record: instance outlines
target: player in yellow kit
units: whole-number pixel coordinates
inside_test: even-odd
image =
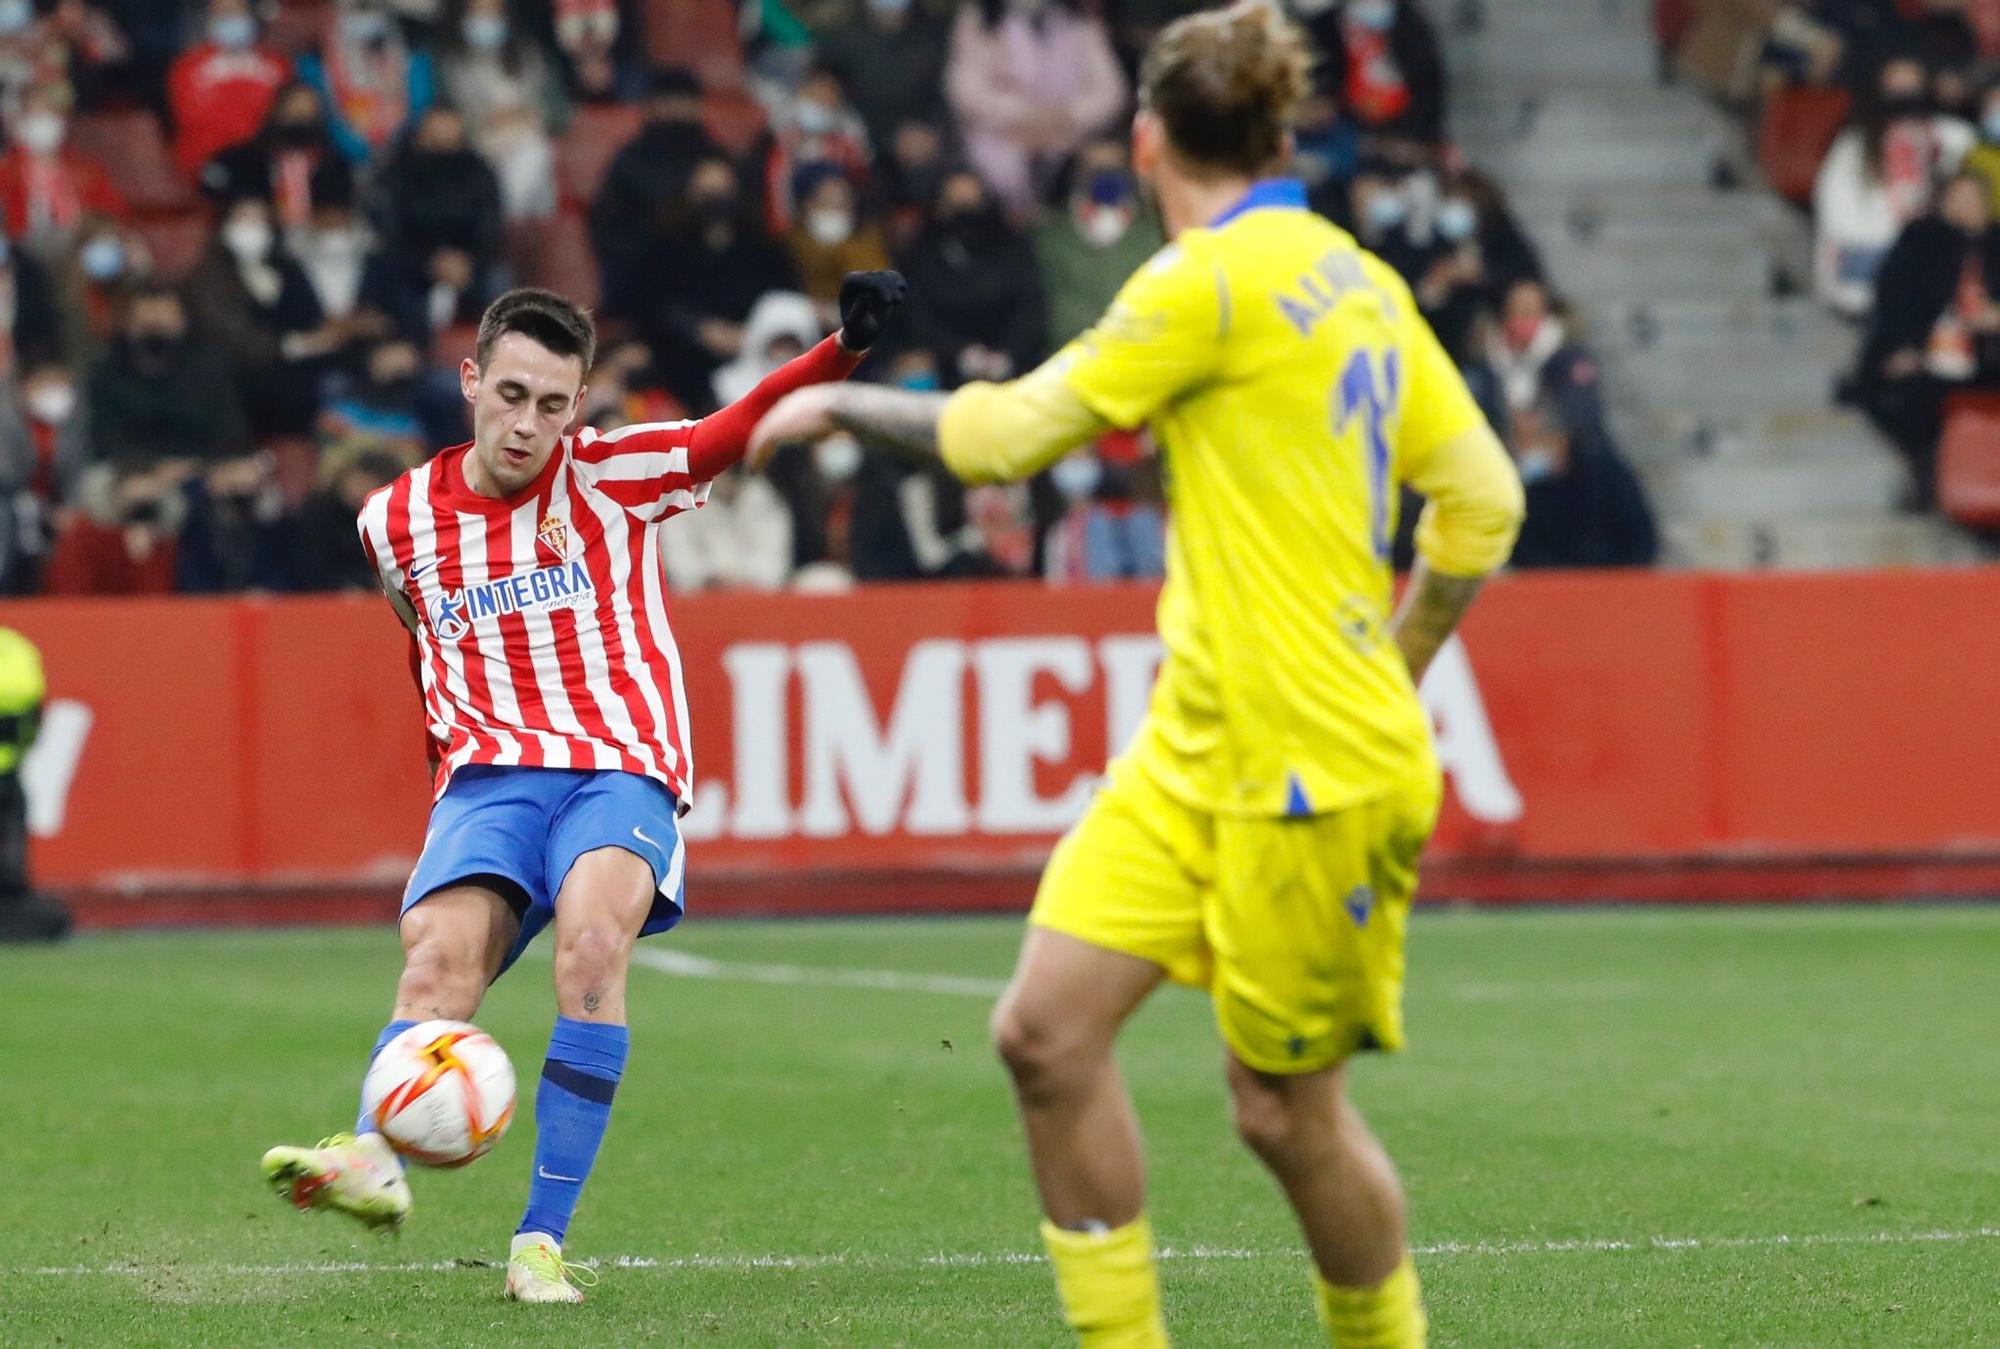
[[[1144,60],[1133,163],[1156,191],[1172,243],[1132,278],[1099,324],[1035,372],[1006,385],[971,384],[946,398],[844,385],[802,391],[774,409],[754,438],[753,463],[779,443],[842,430],[930,454],[972,482],[1025,478],[1107,428],[1150,423],[1165,453],[1172,524],[1158,621],[1167,652],[1145,723],[1084,818],[1057,847],[1042,882],[1015,977],[994,1015],[995,1042],[1015,1081],[1064,1312],[1087,1346],[1165,1344],[1136,1123],[1111,1050],[1120,1025],[1166,977],[1210,989],[1225,1044],[1238,1129],[1291,1200],[1313,1258],[1321,1317],[1335,1345],[1421,1346],[1425,1325],[1396,1172],[1343,1093],[1345,1062],[1356,1050],[1400,1048],[1404,932],[1419,856],[1439,806],[1439,773],[1415,684],[1488,573],[1509,555],[1523,499],[1510,462],[1397,275],[1309,210],[1297,182],[1265,176],[1288,156],[1290,115],[1306,89],[1310,53],[1274,7],[1253,1],[1173,23]],[[1389,555],[1401,482],[1429,497],[1417,534],[1422,560],[1393,619]]]

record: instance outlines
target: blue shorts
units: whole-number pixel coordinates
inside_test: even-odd
[[[668,930],[683,917],[685,848],[677,828],[677,804],[672,793],[652,778],[617,770],[568,770],[530,767],[470,765],[458,770],[432,811],[423,850],[403,895],[401,913],[435,892],[476,876],[497,877],[518,887],[526,902],[519,933],[500,970],[509,967],[554,915],[555,898],[574,863],[582,854],[607,846],[621,847],[648,862],[658,891],[640,935]]]

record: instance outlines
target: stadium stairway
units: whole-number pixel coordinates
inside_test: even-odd
[[[1603,367],[1614,432],[1651,490],[1673,565],[1736,568],[1873,566],[1974,560],[1980,552],[1971,539],[1941,519],[1897,513],[1903,468],[1860,414],[1833,404],[1832,385],[1851,361],[1858,335],[1811,300],[1809,223],[1757,178],[1740,124],[1691,88],[1660,83],[1648,0],[1436,0],[1450,70],[1452,131],[1472,162],[1501,182]],[[1738,181],[1729,189],[1715,184],[1719,160]]]

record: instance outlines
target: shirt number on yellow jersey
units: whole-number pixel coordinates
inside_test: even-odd
[[[1398,419],[1401,380],[1399,354],[1394,348],[1379,351],[1361,346],[1353,352],[1344,369],[1335,394],[1334,434],[1345,437],[1358,427],[1369,490],[1371,537],[1376,556],[1384,561],[1390,558],[1392,545],[1389,504],[1392,427]]]

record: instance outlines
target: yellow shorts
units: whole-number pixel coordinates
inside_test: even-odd
[[[1407,786],[1338,812],[1298,818],[1234,817],[1201,811],[1168,794],[1136,763],[1121,760],[1083,818],[1058,844],[1041,881],[1030,923],[1158,964],[1177,982],[1210,989],[1223,1038],[1245,1065],[1276,1074],[1325,1069],[1361,1049],[1398,1050],[1404,1042],[1401,1002],[1407,917],[1415,890],[1418,856],[1435,822],[1440,791],[1435,781]]]

